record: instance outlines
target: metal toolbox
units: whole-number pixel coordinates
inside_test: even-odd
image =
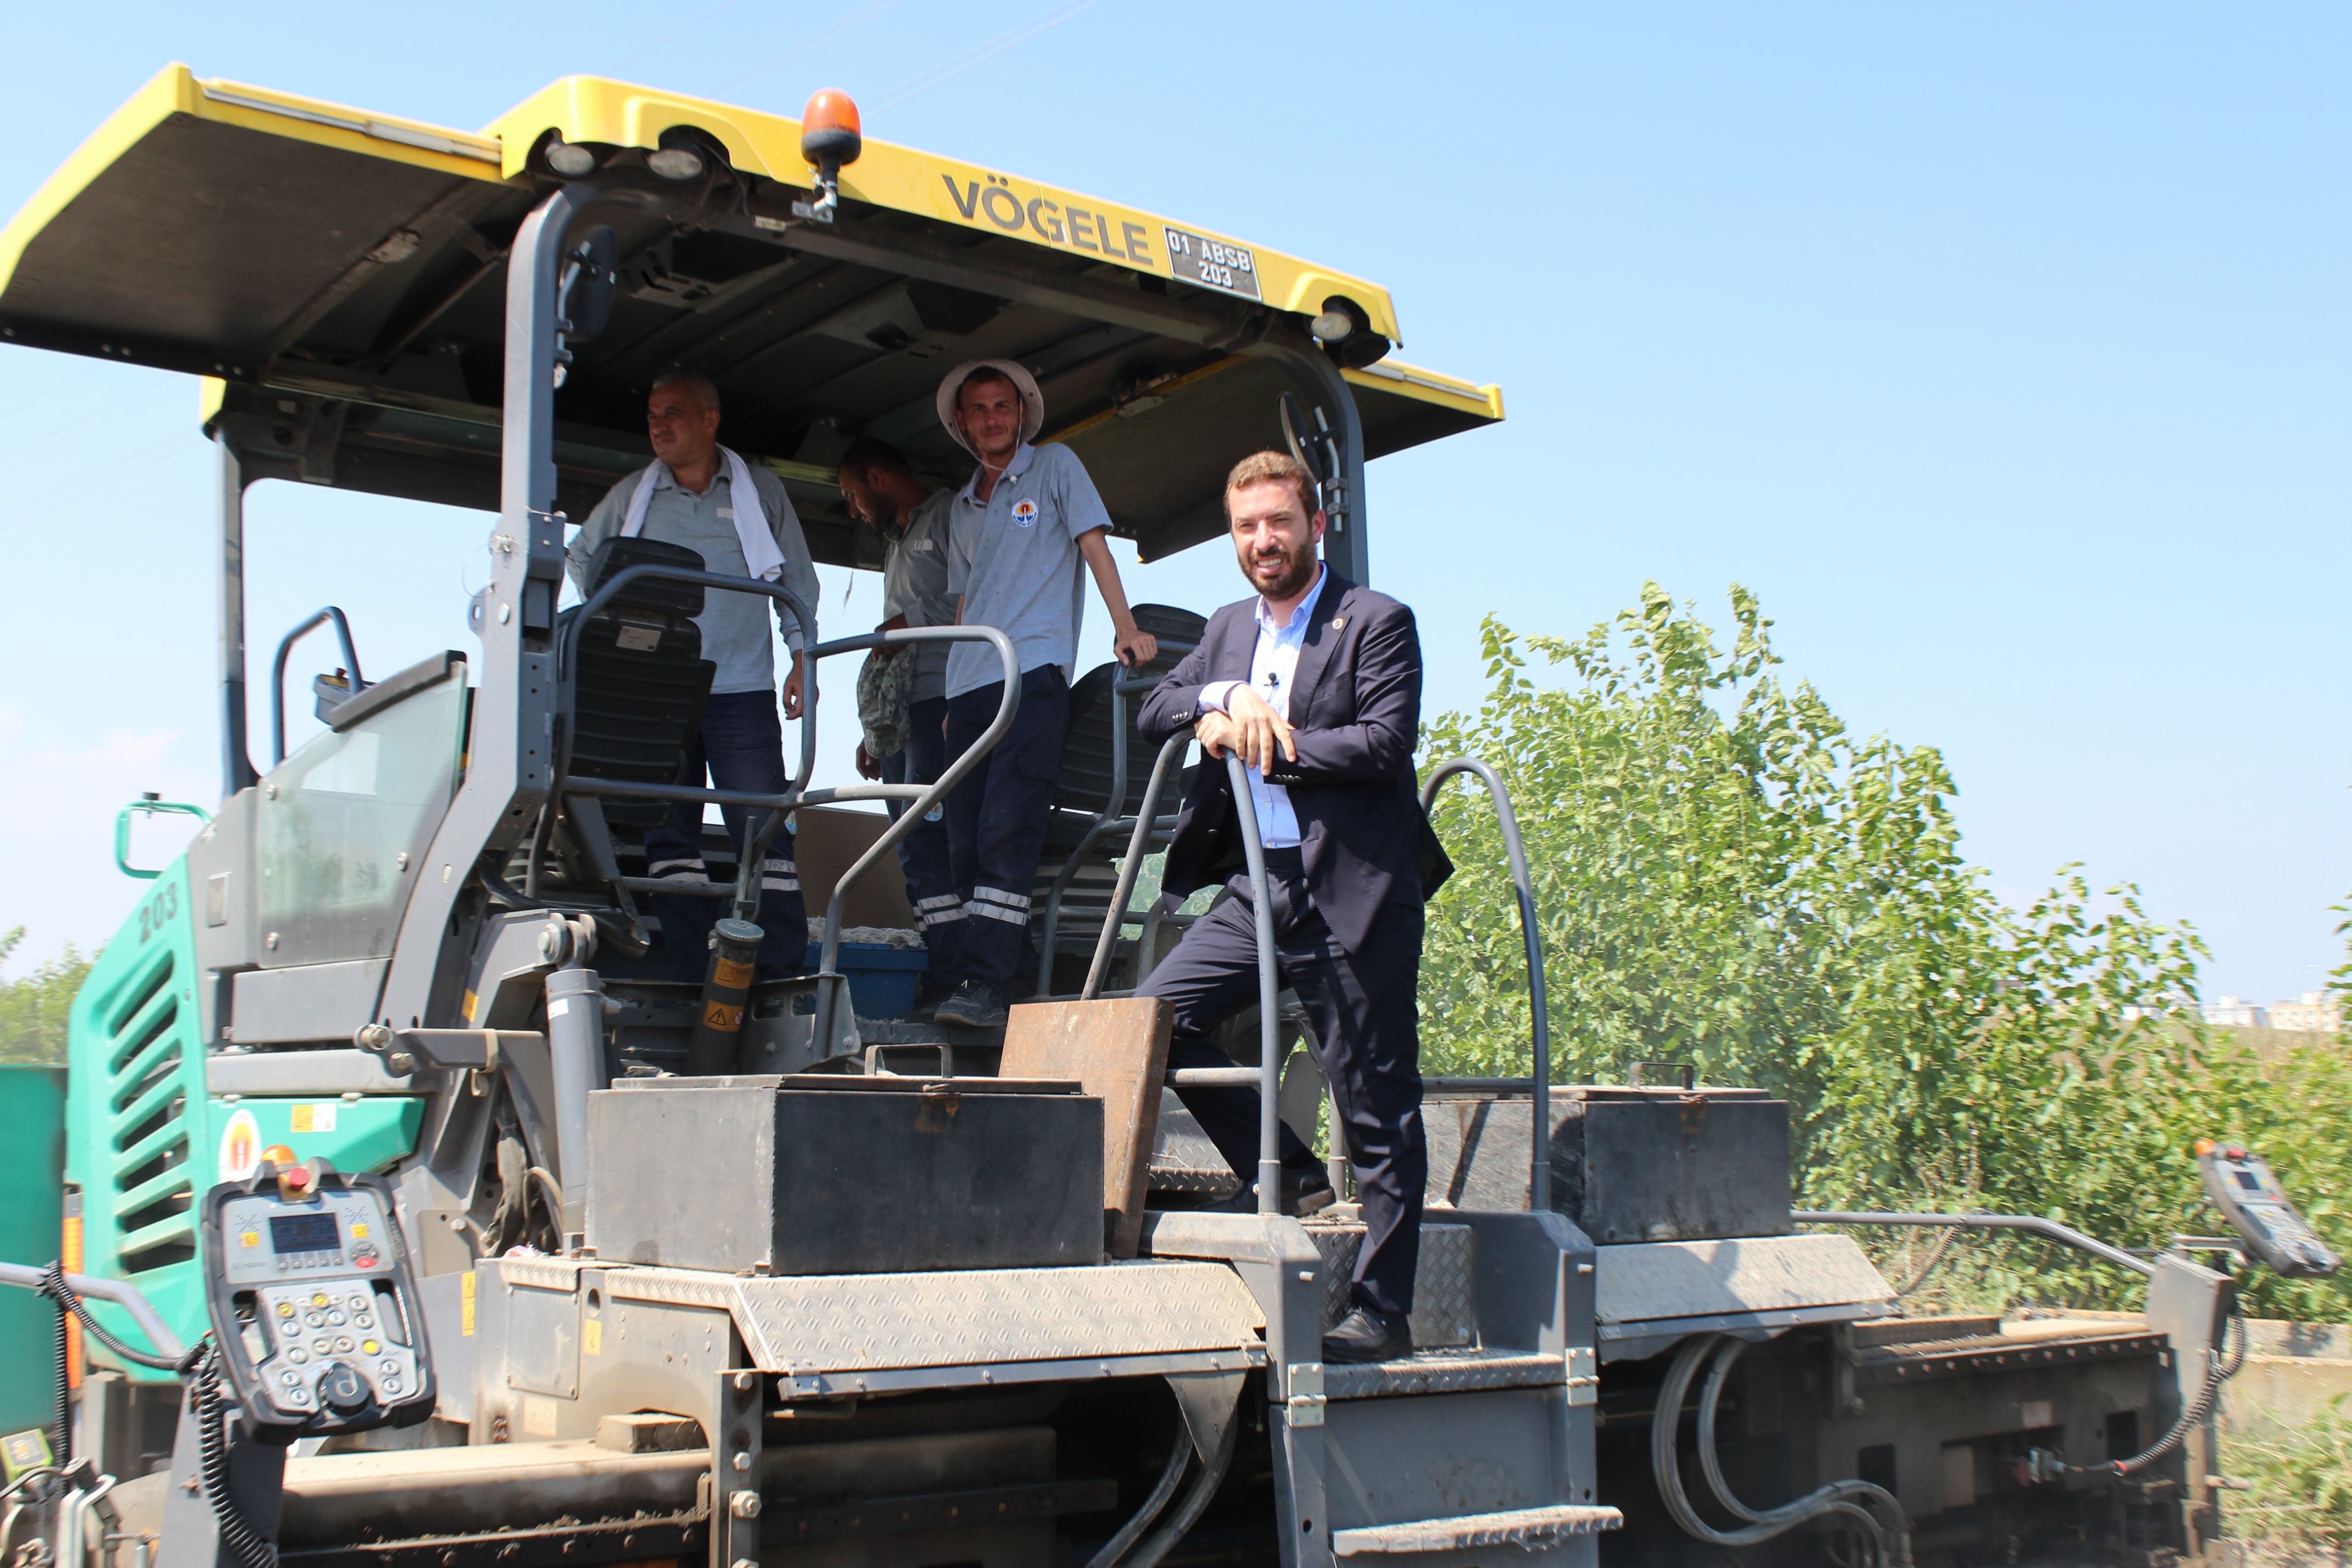
[[[1101,1103],[1064,1080],[808,1075],[624,1080],[590,1095],[587,1243],[602,1259],[774,1276],[1093,1264],[1103,1257]]]
[[[1788,1104],[1754,1089],[1567,1086],[1551,1090],[1549,1150],[1551,1207],[1568,1216],[1597,1245],[1774,1236],[1790,1233],[1790,1154]],[[1465,1209],[1527,1209],[1529,1205],[1531,1104],[1527,1100],[1431,1096],[1423,1110],[1430,1145],[1430,1203]]]

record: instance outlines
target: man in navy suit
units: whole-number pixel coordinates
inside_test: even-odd
[[[1317,552],[1326,524],[1306,470],[1291,458],[1267,451],[1247,458],[1230,473],[1224,500],[1239,564],[1258,595],[1218,610],[1197,646],[1149,697],[1138,720],[1144,738],[1158,742],[1189,723],[1209,758],[1237,752],[1248,765],[1252,811],[1263,843],[1280,978],[1298,994],[1319,1045],[1368,1227],[1354,1269],[1352,1310],[1322,1343],[1326,1362],[1374,1362],[1407,1352],[1426,1167],[1416,1016],[1426,847],[1433,881],[1447,870],[1418,803],[1413,759],[1423,670],[1413,615],[1405,605],[1328,571]],[[1198,768],[1167,853],[1162,889],[1179,897],[1229,875],[1231,895],[1195,923],[1137,992],[1168,999],[1172,1008],[1171,1068],[1231,1066],[1209,1037],[1215,1026],[1258,1000],[1255,916],[1228,770],[1217,760]],[[1244,1182],[1248,1207],[1258,1157],[1259,1097],[1254,1089],[1180,1089],[1180,1096]],[[1284,1127],[1281,1211],[1307,1214],[1331,1202],[1330,1185],[1313,1153]]]

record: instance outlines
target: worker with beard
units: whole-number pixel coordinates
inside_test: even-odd
[[[1014,974],[1023,966],[1031,905],[1068,721],[1068,695],[1084,605],[1084,578],[1090,573],[1111,616],[1116,658],[1133,665],[1148,664],[1157,654],[1157,641],[1136,625],[1108,544],[1108,513],[1078,457],[1064,444],[1031,445],[1044,424],[1044,400],[1031,372],[1013,360],[991,359],[958,365],[940,384],[936,407],[944,427],[979,463],[950,510],[950,591],[958,596],[961,625],[995,626],[1012,642],[1019,663],[1019,702],[1012,727],[948,797],[946,823],[953,870],[968,919],[958,962],[943,981],[954,989],[933,1015],[939,1022],[976,1028],[1003,1025]],[[1004,667],[992,645],[968,640],[952,645],[947,668],[946,751],[951,759],[968,751],[993,721],[1003,696]]]
[[[866,437],[849,447],[835,473],[847,510],[885,539],[882,631],[955,625],[957,602],[949,590],[948,546],[953,490],[928,488],[896,447]],[[950,644],[931,641],[873,657],[911,660],[905,742],[898,750],[877,757],[862,739],[855,759],[860,775],[895,784],[929,784],[945,772],[946,668]],[[934,805],[898,845],[908,898],[921,928],[933,977],[953,972],[967,921],[952,874],[942,805]],[[893,800],[888,807],[895,817],[908,803]],[[940,1000],[927,994],[917,1005]]]
[[[1419,805],[1414,768],[1423,671],[1414,617],[1404,605],[1330,572],[1317,554],[1326,524],[1307,470],[1289,456],[1262,451],[1232,469],[1223,500],[1240,566],[1257,595],[1216,611],[1200,641],[1145,700],[1138,723],[1145,741],[1159,743],[1188,723],[1209,758],[1237,753],[1248,766],[1249,799],[1237,802],[1222,761],[1197,769],[1166,857],[1162,890],[1179,897],[1226,877],[1229,894],[1201,918],[1137,990],[1171,1005],[1171,1068],[1233,1066],[1210,1037],[1218,1026],[1259,999],[1255,910],[1243,858],[1237,810],[1251,811],[1263,846],[1280,984],[1296,990],[1318,1041],[1368,1229],[1353,1270],[1351,1310],[1322,1342],[1326,1363],[1380,1361],[1407,1353],[1426,1166],[1415,1006],[1425,899],[1451,870]],[[1244,1183],[1233,1207],[1256,1209],[1261,1101],[1254,1088],[1179,1088],[1177,1093]],[[1301,1215],[1329,1205],[1334,1194],[1315,1155],[1284,1126],[1277,1210]]]

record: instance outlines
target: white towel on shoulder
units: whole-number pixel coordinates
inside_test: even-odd
[[[722,446],[718,452],[725,462],[730,481],[732,519],[751,577],[772,582],[781,576],[783,560],[748,464],[738,453]],[[639,537],[652,496],[663,478],[676,483],[666,464],[657,459],[646,469],[629,502],[620,532],[623,537]]]

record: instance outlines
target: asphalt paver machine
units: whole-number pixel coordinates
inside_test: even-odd
[[[1377,286],[1198,227],[858,135],[853,108],[824,94],[802,121],[593,79],[561,80],[475,134],[194,76],[175,66],[149,82],[0,232],[0,341],[198,374],[219,459],[222,801],[104,952],[73,1011],[67,1258],[0,1268],[69,1312],[60,1415],[47,1454],[8,1452],[12,1561],[267,1564],[800,1563],[886,1568],[1154,1568],[1164,1563],[1849,1562],[2195,1559],[2216,1528],[2210,1415],[2231,1309],[2229,1279],[2178,1250],[2147,1259],[2061,1235],[2152,1279],[2142,1318],[1914,1320],[1847,1231],[1858,1224],[2012,1224],[1997,1216],[1792,1215],[1786,1107],[1758,1091],[1675,1082],[1553,1088],[1540,1026],[1528,1079],[1430,1082],[1433,1173],[1411,1357],[1365,1367],[1319,1362],[1361,1233],[1346,1204],[1308,1221],[1214,1204],[1234,1187],[1151,1065],[1089,1037],[1183,918],[1128,909],[1185,751],[1133,744],[1131,703],[1156,671],[1099,671],[1074,695],[1075,777],[1041,886],[1040,992],[1078,997],[1055,1071],[1014,1070],[1015,1040],[921,1028],[850,963],[860,890],[896,880],[886,817],[835,808],[896,798],[918,820],[949,787],[818,784],[812,716],[785,795],[735,798],[679,783],[681,749],[709,681],[692,617],[714,592],[776,596],[823,659],[929,635],[1010,647],[988,627],[819,639],[812,605],[646,550],[563,602],[565,524],[646,458],[643,391],[672,365],[718,380],[730,443],[785,480],[819,560],[871,568],[880,549],[839,510],[833,467],[856,436],[887,437],[943,483],[963,473],[930,408],[944,364],[999,354],[1030,364],[1119,525],[1150,559],[1220,535],[1222,475],[1240,454],[1286,442],[1320,478],[1339,568],[1367,581],[1366,459],[1499,420],[1500,393],[1397,362],[1394,309]],[[266,478],[495,510],[468,644],[371,681],[339,609],[290,630],[271,661],[271,766],[249,760],[242,498]],[[793,811],[816,931],[805,977],[698,988],[662,976],[638,833],[675,801]],[[1314,1073],[1268,959],[1228,1078],[1312,1132]],[[287,752],[287,666],[297,637],[331,625],[342,662],[310,685],[322,732]],[[712,833],[710,896],[751,912],[761,848]],[[1466,759],[1495,796],[1531,916],[1503,782]],[[1160,608],[1166,659],[1201,623]]]

